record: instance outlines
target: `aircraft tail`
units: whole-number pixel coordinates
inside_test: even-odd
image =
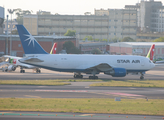
[[[155,47],[155,44],[153,44],[150,49],[146,57],[150,59],[152,62],[153,60]]]
[[[50,52],[50,54],[56,54],[57,48],[57,43],[54,43],[52,48]]]
[[[17,25],[16,24],[19,35],[23,48],[26,55],[29,54],[48,54],[40,45],[35,39],[27,30],[23,25]]]

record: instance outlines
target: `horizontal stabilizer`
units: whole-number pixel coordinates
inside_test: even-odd
[[[21,58],[20,62],[44,62],[44,61],[37,58],[32,58],[28,59],[24,59],[22,60]]]

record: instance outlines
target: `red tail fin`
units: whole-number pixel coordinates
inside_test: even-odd
[[[54,44],[51,50],[50,54],[56,54],[57,48],[57,43],[54,43]]]
[[[155,44],[153,44],[150,49],[147,55],[147,59],[148,57],[152,62],[153,60],[155,48]]]

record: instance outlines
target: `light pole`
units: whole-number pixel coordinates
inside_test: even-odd
[[[11,26],[10,24],[11,28],[10,39],[10,56],[12,52],[12,26],[13,28],[12,23],[12,14],[13,14],[15,10],[14,9],[12,10],[13,9],[8,9],[8,11],[11,15]]]
[[[6,55],[10,54],[8,52],[8,14],[7,16],[7,36],[6,49]]]

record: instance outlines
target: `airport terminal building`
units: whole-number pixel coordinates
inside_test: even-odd
[[[39,11],[37,14],[33,15],[25,15],[23,19],[23,23],[24,25],[29,31],[31,33],[34,35],[47,35],[55,33],[57,35],[64,35],[68,29],[75,30],[76,30],[77,35],[81,41],[85,36],[92,36],[93,39],[111,39],[116,38],[121,39],[128,36],[134,39],[136,39],[137,25],[137,12],[136,10],[126,9],[108,9],[107,12],[109,14],[102,14],[101,10],[96,10],[95,8],[95,14],[93,15],[89,14],[81,15],[62,15],[56,14],[54,15],[49,12],[45,12]]]

